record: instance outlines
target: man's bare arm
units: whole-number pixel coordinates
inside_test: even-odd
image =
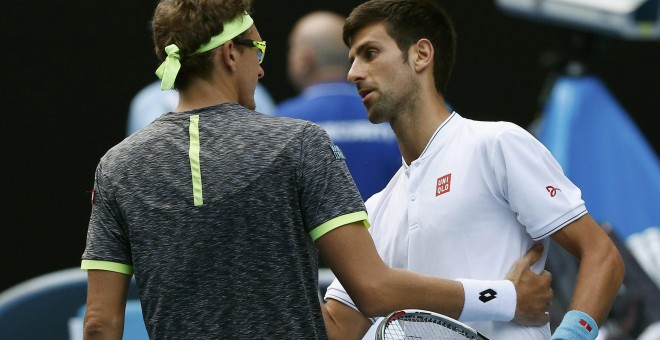
[[[463,305],[463,292],[461,283],[457,281],[440,279],[403,270],[390,268],[382,260],[378,254],[370,234],[362,223],[353,223],[335,229],[320,237],[316,242],[322,256],[346,290],[362,313],[369,317],[385,315],[393,310],[409,308],[432,310],[456,318],[460,315]]]
[[[600,325],[606,318],[623,281],[624,271],[624,265],[620,254],[616,247],[604,230],[588,215],[585,215],[552,235],[552,239],[574,256],[580,262],[575,289],[569,309],[582,311],[590,316]]]
[[[346,305],[333,299],[329,299],[326,304],[322,304],[322,308],[324,320],[328,334],[330,340],[336,339],[341,340],[362,339],[372,325],[371,321],[361,313]]]
[[[384,264],[378,254],[368,231],[359,222],[335,229],[316,241],[321,254],[361,311],[368,317],[381,316],[398,309],[414,308],[430,310],[458,319],[463,309],[464,299],[463,287],[460,282],[423,275],[404,270],[390,268]],[[509,273],[507,279],[511,280],[516,288],[518,303],[514,320],[527,325],[541,325],[550,321],[546,312],[553,295],[550,289],[551,276],[547,273],[540,275],[531,272],[529,267],[540,258],[542,248],[535,248],[531,253],[516,264],[518,269]],[[332,315],[332,303],[326,320],[343,322],[348,317],[340,315]],[[358,325],[358,329],[364,328]]]
[[[83,337],[86,340],[101,339],[121,339],[123,334],[126,299],[128,292],[131,276],[115,272],[102,270],[88,270],[88,289],[86,309],[84,319],[84,328]]]

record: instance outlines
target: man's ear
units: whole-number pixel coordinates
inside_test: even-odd
[[[414,58],[412,61],[416,72],[420,72],[433,63],[434,49],[432,43],[427,39],[420,39],[413,47],[413,54]]]
[[[231,40],[225,42],[221,47],[221,53],[218,53],[217,55],[222,63],[226,67],[233,72],[236,70],[236,64],[238,56],[236,55],[239,53],[237,48],[233,41]]]
[[[312,71],[316,64],[316,52],[311,49],[307,48],[302,51],[301,52],[298,62],[303,66],[299,67],[303,74],[308,74]]]

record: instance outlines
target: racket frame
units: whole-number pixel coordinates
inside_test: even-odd
[[[403,318],[412,318],[419,317],[430,318],[437,321],[436,323],[458,334],[463,335],[465,339],[484,340],[489,340],[489,339],[475,330],[471,327],[459,321],[444,315],[426,310],[412,309],[405,309],[392,312],[381,320],[376,330],[376,340],[385,340],[385,332],[388,326],[393,322]]]

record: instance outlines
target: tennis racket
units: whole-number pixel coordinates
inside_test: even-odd
[[[376,340],[397,340],[412,339],[429,340],[433,339],[442,340],[462,340],[466,339],[483,340],[489,339],[480,334],[470,327],[452,318],[436,313],[423,310],[409,309],[392,312],[379,323],[376,332]]]

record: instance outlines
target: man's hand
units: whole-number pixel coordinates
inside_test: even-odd
[[[530,267],[539,260],[543,252],[543,246],[539,244],[535,244],[523,257],[516,261],[505,278],[511,280],[516,288],[517,298],[517,303],[515,315],[513,321],[519,324],[527,326],[539,326],[548,323],[550,319],[549,310],[553,294],[551,286],[552,276],[548,271],[544,271],[540,274],[534,273]]]

